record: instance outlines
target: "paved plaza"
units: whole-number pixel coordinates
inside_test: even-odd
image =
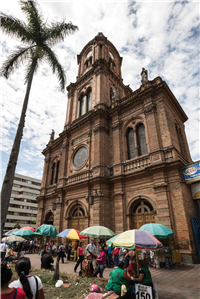
[[[186,265],[176,266],[175,269],[170,269],[172,270],[162,268],[158,269],[150,268],[153,280],[157,285],[159,295],[159,299],[200,299],[200,264],[196,265]],[[63,265],[60,260],[60,271],[63,272],[74,273],[75,262],[67,262],[65,258],[65,262]],[[25,255],[31,259],[31,264],[33,268],[40,268],[40,255],[32,254]],[[106,268],[104,272],[104,277],[109,279],[109,274],[112,269]]]

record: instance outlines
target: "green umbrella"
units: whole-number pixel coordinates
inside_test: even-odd
[[[55,237],[59,234],[58,233],[56,229],[53,225],[45,224],[41,225],[36,231],[36,235],[37,234],[45,236]]]
[[[168,227],[158,223],[150,223],[146,224],[141,227],[140,226],[140,230],[142,230],[146,231],[150,233],[157,238],[163,239],[167,239],[169,237],[173,237],[174,235],[173,231],[169,228]]]
[[[33,231],[26,229],[22,230],[19,230],[13,233],[13,235],[21,237],[27,237],[35,235],[35,231],[34,233]]]
[[[115,233],[113,231],[106,227],[102,226],[91,226],[93,227],[89,227],[80,232],[80,235],[84,235],[88,237],[94,237],[99,238],[97,237],[104,238],[109,238],[115,235]]]

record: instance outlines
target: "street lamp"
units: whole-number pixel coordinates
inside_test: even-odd
[[[89,205],[94,205],[94,196],[90,195],[91,196],[88,196]]]

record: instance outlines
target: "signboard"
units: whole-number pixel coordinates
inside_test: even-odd
[[[185,180],[190,180],[200,178],[200,163],[196,163],[187,167],[183,168],[183,172]]]
[[[152,292],[152,288],[149,286],[147,286],[139,284],[135,284],[135,287],[136,299],[153,299]]]

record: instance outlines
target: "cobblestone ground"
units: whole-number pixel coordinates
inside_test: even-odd
[[[175,269],[170,269],[172,270],[162,268],[158,269],[150,268],[151,274],[152,274],[153,282],[157,283],[158,292],[159,296],[159,299],[200,299],[200,264],[196,265],[186,265],[176,266]],[[60,271],[63,272],[73,273],[74,271],[75,262],[67,262],[65,258],[65,262],[63,265],[60,260]],[[40,256],[33,254],[27,254],[26,256],[30,258],[32,267],[40,269]],[[109,279],[109,274],[112,269],[105,268],[104,273],[104,277]]]

